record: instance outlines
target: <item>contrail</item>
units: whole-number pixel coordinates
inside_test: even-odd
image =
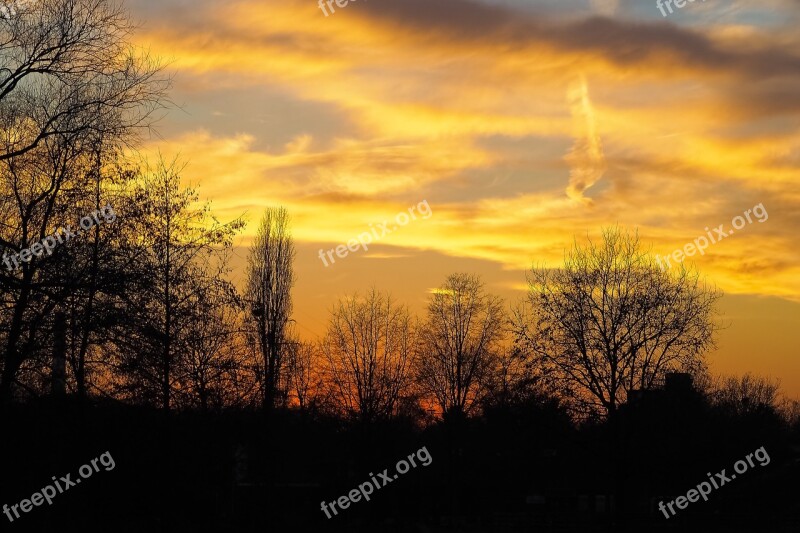
[[[605,160],[599,135],[597,134],[593,107],[589,98],[588,89],[585,77],[581,75],[578,81],[570,85],[567,92],[567,98],[574,121],[575,141],[569,153],[564,157],[570,168],[570,179],[566,192],[568,197],[591,205],[591,199],[584,197],[583,193],[601,179],[605,170]]]

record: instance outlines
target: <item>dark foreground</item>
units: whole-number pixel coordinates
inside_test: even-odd
[[[621,410],[614,421],[576,427],[556,405],[537,402],[492,407],[481,417],[420,427],[409,419],[363,427],[316,414],[292,411],[171,414],[113,404],[46,400],[14,407],[2,414],[3,447],[0,504],[15,505],[69,473],[74,482],[80,467],[107,452],[106,459],[83,472],[90,475],[52,498],[52,504],[40,501],[12,523],[4,514],[2,531],[146,531],[295,532],[354,531],[387,532],[560,532],[651,531],[800,532],[800,451],[797,428],[790,428],[770,409],[737,414],[708,406],[700,395],[645,397]],[[729,479],[738,461],[762,447],[764,451],[751,459],[746,471],[696,502],[666,519],[657,504],[673,501],[724,469]],[[320,506],[327,501],[329,518]]]

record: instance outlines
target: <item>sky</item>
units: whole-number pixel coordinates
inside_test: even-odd
[[[663,258],[701,237],[718,242],[686,259],[723,292],[717,348],[708,357],[713,373],[752,373],[781,379],[783,391],[800,399],[800,251],[800,190],[797,186],[800,156],[800,0],[698,0],[660,9],[654,0],[354,0],[322,9],[312,0],[137,0],[124,3],[140,25],[135,42],[166,61],[174,80],[173,107],[142,151],[185,160],[184,182],[198,185],[220,219],[231,220],[245,213],[249,224],[237,243],[233,277],[241,282],[247,251],[264,207],[282,205],[290,210],[297,249],[294,317],[300,334],[308,339],[323,332],[330,308],[339,297],[375,286],[422,313],[429,293],[454,271],[481,274],[489,290],[513,304],[525,295],[525,271],[533,265],[558,266],[575,239],[598,238],[602,228],[616,225],[637,231],[644,245]],[[375,241],[342,257],[325,253],[366,233]],[[411,207],[426,215],[398,224]]]

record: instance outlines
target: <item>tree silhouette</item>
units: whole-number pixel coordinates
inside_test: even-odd
[[[224,283],[220,278],[224,263],[223,251],[232,244],[232,237],[244,225],[240,219],[223,225],[212,216],[209,204],[196,208],[198,197],[194,188],[181,189],[179,169],[174,162],[168,166],[161,161],[155,170],[146,172],[139,176],[131,193],[130,200],[122,214],[127,237],[122,245],[131,259],[127,262],[126,291],[121,297],[123,319],[117,322],[114,342],[120,358],[118,367],[127,378],[124,387],[137,399],[158,398],[161,409],[170,410],[174,387],[186,381],[187,354],[196,354],[196,340],[192,336],[196,329],[191,323],[201,318],[197,315],[198,302],[207,298],[206,304],[212,304]],[[209,265],[212,258],[221,266],[215,272]]]
[[[406,308],[396,304],[389,295],[383,295],[373,288],[362,297],[357,294],[340,300],[333,309],[323,345],[324,354],[327,362],[327,374],[336,406],[351,418],[364,422],[373,422],[394,415],[399,400],[410,381],[409,365],[414,347],[416,329]]]
[[[212,408],[218,410],[224,407],[245,405],[257,386],[252,373],[248,371],[247,351],[239,344],[242,319],[242,314],[235,288],[231,283],[218,276],[209,278],[202,276],[199,285],[192,293],[189,309],[191,314],[184,327],[184,341],[181,348],[184,352],[183,364],[184,369],[179,380],[178,392],[183,406],[198,407],[205,412]]]
[[[145,54],[137,53],[129,41],[132,24],[118,3],[101,0],[44,0],[21,3],[0,20],[0,129],[8,133],[0,136],[0,241],[4,254],[15,254],[56,233],[59,227],[72,225],[107,196],[106,184],[111,174],[102,171],[105,162],[136,139],[137,130],[151,125],[156,110],[161,108],[170,82],[160,77],[160,66]],[[92,335],[87,323],[95,317],[94,302],[99,291],[100,229],[92,236],[94,264],[90,279],[67,276],[91,265],[83,259],[74,263],[67,260],[71,247],[61,246],[50,256],[35,258],[21,264],[19,270],[0,269],[0,286],[6,295],[2,319],[2,375],[0,379],[0,402],[7,404],[14,393],[14,384],[23,385],[35,365],[29,364],[39,356],[53,326],[51,312],[59,306],[68,307],[69,335],[78,338],[78,349],[70,349],[79,391],[85,392],[86,355]]]
[[[108,0],[39,0],[21,3],[6,17],[0,17],[0,75],[0,121],[4,130],[14,129],[15,135],[0,139],[0,162],[13,159],[39,148],[50,139],[68,143],[76,148],[76,153],[85,153],[98,137],[111,144],[131,142],[139,129],[150,127],[156,111],[162,108],[170,81],[162,77],[159,63],[129,44],[134,24],[119,3]]]
[[[648,254],[640,249],[638,236],[616,228],[603,230],[601,243],[575,244],[566,257],[563,268],[553,269],[542,267],[532,269],[528,276],[529,290],[527,302],[516,310],[514,321],[516,335],[521,344],[539,364],[551,368],[580,406],[596,413],[598,409],[612,415],[631,389],[650,387],[669,370],[695,371],[701,367],[704,352],[713,345],[713,335],[717,327],[713,322],[714,306],[721,293],[699,280],[699,276],[684,268],[673,274],[662,271]]]
[[[287,330],[292,310],[291,290],[295,282],[293,262],[296,254],[290,228],[290,216],[284,207],[266,208],[248,259],[248,273],[246,299],[252,307],[251,323],[253,324],[264,367],[263,398],[264,407],[269,410],[275,406],[276,394],[281,384],[281,374],[285,366],[284,356],[289,339]]]
[[[301,411],[305,411],[314,405],[316,397],[319,393],[321,386],[321,377],[318,372],[320,368],[321,348],[317,343],[296,341],[290,344],[287,363],[287,378],[290,397],[297,402]]]
[[[479,277],[460,273],[450,275],[442,286],[435,291],[429,301],[426,320],[421,329],[419,352],[415,360],[416,377],[423,390],[434,398],[443,415],[468,414],[481,396],[487,379],[496,366],[496,349],[503,332],[505,318],[500,298],[486,293]]]
[[[760,411],[776,411],[779,406],[779,397],[780,381],[745,373],[743,376],[720,376],[715,381],[710,392],[711,398],[715,405],[722,407],[731,413],[739,416]]]

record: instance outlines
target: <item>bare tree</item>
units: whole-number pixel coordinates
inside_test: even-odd
[[[191,324],[200,318],[197,313],[198,302],[218,291],[225,266],[225,252],[232,244],[232,237],[244,225],[240,219],[221,224],[212,214],[208,204],[195,207],[199,199],[195,189],[180,187],[180,169],[174,162],[168,165],[161,162],[155,170],[148,170],[139,177],[128,201],[120,216],[125,221],[126,239],[121,245],[128,256],[126,280],[128,290],[120,298],[119,304],[124,313],[118,321],[113,342],[118,354],[117,370],[126,377],[123,390],[135,399],[148,402],[157,397],[164,411],[171,410],[173,393],[177,386],[186,383],[187,356],[193,353],[186,337],[197,329]]]
[[[780,381],[757,376],[748,373],[740,377],[736,376],[719,377],[712,386],[711,395],[713,403],[739,415],[766,410],[778,410],[781,405],[779,392],[780,388]]]
[[[0,214],[0,248],[12,256],[87,213],[77,211],[100,202],[109,174],[101,172],[100,159],[135,140],[137,131],[152,124],[155,110],[161,109],[170,82],[160,77],[160,66],[145,54],[137,52],[130,44],[131,22],[118,3],[107,0],[44,0],[20,3],[0,19]],[[21,385],[20,372],[26,370],[28,360],[35,356],[49,313],[74,295],[80,284],[69,280],[61,266],[66,247],[60,247],[53,258],[25,263],[18,271],[0,273],[3,312],[2,376],[0,380],[0,402],[10,401],[15,383]],[[89,329],[83,329],[76,370],[79,390],[84,391],[85,358],[90,344]],[[90,285],[84,292],[81,314],[87,319],[96,314],[92,308],[99,288],[96,267]],[[98,265],[100,235],[96,229],[94,257]]]
[[[267,410],[274,408],[277,391],[281,386],[281,372],[285,363],[283,357],[288,339],[287,329],[292,311],[291,290],[295,281],[293,264],[296,252],[290,229],[290,216],[284,207],[266,208],[248,259],[249,264],[246,294],[246,299],[252,307],[252,320],[264,366],[263,395],[264,406]]]
[[[301,411],[306,411],[314,402],[314,398],[320,387],[321,378],[319,374],[320,364],[320,346],[314,343],[297,341],[291,343],[288,353],[287,370],[287,379],[290,397],[292,401],[296,400]]]
[[[497,407],[523,403],[553,401],[558,403],[561,399],[557,387],[557,382],[547,373],[547,369],[533,363],[519,345],[501,347],[499,352],[496,369],[485,379],[487,392],[483,400],[484,405]]]
[[[244,404],[255,388],[255,381],[248,371],[243,351],[238,343],[242,314],[237,304],[238,296],[231,283],[217,277],[208,279],[204,277],[195,281],[200,284],[190,298],[189,312],[192,313],[182,329],[180,350],[184,353],[177,391],[182,404],[191,407],[198,406],[203,412],[213,408],[218,409],[225,406],[239,406]]]
[[[421,341],[415,364],[417,378],[424,391],[434,397],[444,415],[461,415],[469,413],[483,394],[486,381],[496,365],[496,348],[503,335],[505,317],[500,299],[487,293],[479,277],[463,273],[451,274],[442,286],[433,293],[428,304],[427,318],[421,330]]]
[[[339,409],[353,418],[363,422],[369,422],[393,416],[400,398],[409,384],[409,365],[415,341],[415,328],[407,309],[394,303],[390,296],[382,294],[373,288],[363,298],[357,294],[340,300],[332,311],[327,333],[323,343],[323,348],[327,363],[327,372],[334,400]]]
[[[796,432],[800,432],[800,401],[789,398],[784,398],[779,405],[779,412],[782,418],[791,429]]]
[[[650,388],[668,370],[695,372],[703,365],[703,352],[713,346],[713,335],[717,327],[713,321],[714,305],[721,294],[700,281],[698,275],[684,268],[675,273],[663,272],[648,254],[640,249],[638,236],[612,227],[603,231],[602,242],[598,245],[589,240],[584,247],[576,242],[569,252],[562,269],[534,268],[528,275],[529,291],[527,303],[518,309],[514,321],[517,338],[539,364],[550,367],[573,394],[577,404],[590,411],[613,414],[625,399],[629,390]]]
[[[161,108],[170,81],[161,77],[159,63],[130,45],[130,36],[135,27],[119,2],[111,0],[39,0],[21,3],[6,17],[0,18],[0,129],[0,161],[17,157],[37,148],[45,140],[56,137],[71,139],[73,144],[88,142],[99,135],[107,141],[131,141],[139,127],[148,127],[154,118],[153,112]]]
[[[56,234],[59,227],[75,227],[79,219],[104,205],[110,205],[108,185],[111,181],[125,181],[125,176],[107,167],[106,155],[111,151],[98,140],[91,153],[83,153],[62,138],[47,138],[40,149],[0,162],[0,211],[6,215],[0,225],[0,244],[4,244],[3,257],[7,261],[0,273],[0,288],[3,298],[0,320],[8,334],[3,340],[4,349],[1,353],[4,362],[0,396],[6,402],[10,399],[13,383],[22,384],[25,378],[19,374],[36,349],[36,337],[44,339],[49,315],[58,306],[69,315],[70,356],[79,394],[85,393],[86,357],[92,340],[90,323],[97,315],[95,307],[96,297],[109,279],[103,275],[108,271],[102,264],[109,254],[109,237],[114,228],[99,223],[84,235],[25,262],[18,261],[18,269],[6,270],[16,253]]]

